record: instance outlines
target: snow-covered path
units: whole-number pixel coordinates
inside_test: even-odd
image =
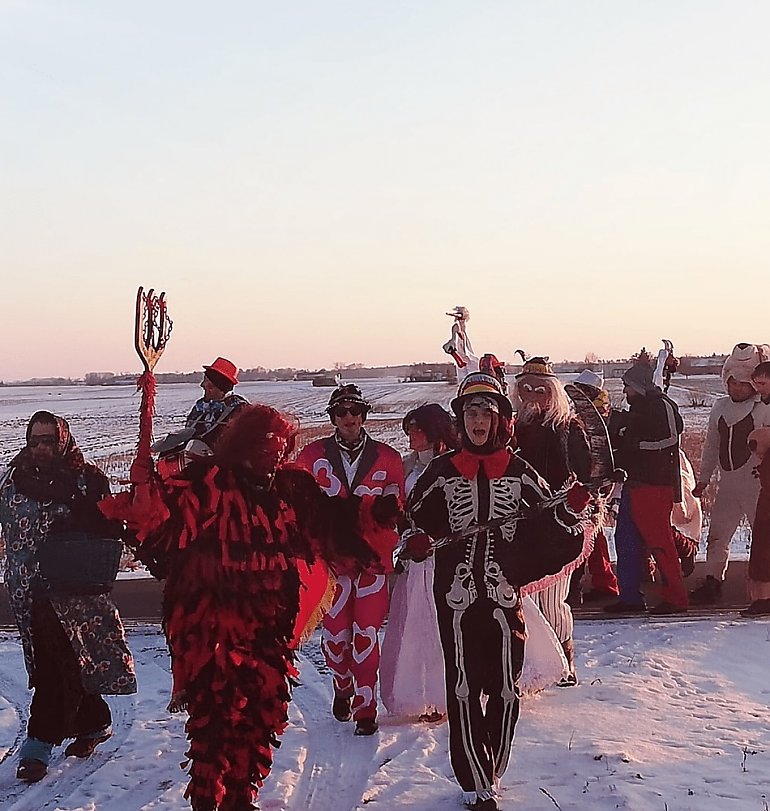
[[[569,811],[625,809],[641,811],[767,811],[770,794],[770,681],[767,676],[770,653],[770,622],[732,619],[658,620],[636,619],[578,623],[576,630],[581,686],[568,690],[552,689],[523,701],[511,765],[503,782],[501,806],[504,811]],[[189,807],[183,796],[185,776],[180,767],[185,751],[183,718],[166,713],[169,675],[164,639],[155,627],[132,627],[129,640],[138,662],[140,691],[136,697],[109,699],[115,714],[115,736],[88,761],[63,758],[59,748],[48,777],[35,786],[20,786],[14,778],[15,756],[29,698],[18,642],[12,632],[0,633],[0,759],[0,807],[5,811],[102,811],[180,811]],[[379,809],[461,809],[460,796],[447,761],[447,725],[412,724],[383,716],[380,732],[372,738],[354,738],[351,724],[339,724],[330,717],[331,688],[313,641],[300,655],[301,685],[295,690],[288,728],[273,771],[259,798],[262,811],[345,811]]]

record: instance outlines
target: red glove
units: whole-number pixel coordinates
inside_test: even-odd
[[[133,462],[130,469],[130,482],[133,484],[145,484],[150,482],[153,476],[154,468],[151,457],[141,457],[137,456]]]
[[[587,487],[579,482],[575,482],[567,492],[566,500],[569,508],[573,513],[580,513],[584,510],[591,500],[591,496]]]
[[[406,538],[405,548],[407,557],[416,562],[423,562],[433,551],[430,537],[426,534],[422,532],[417,532]]]

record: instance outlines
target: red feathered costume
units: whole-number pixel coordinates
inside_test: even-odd
[[[125,519],[138,535],[137,555],[157,578],[164,578],[164,627],[172,657],[174,696],[182,697],[190,715],[187,724],[191,779],[186,793],[196,811],[242,811],[250,808],[272,765],[272,750],[286,725],[290,686],[297,674],[294,664],[295,625],[300,607],[301,580],[298,569],[326,582],[327,571],[320,559],[340,559],[329,546],[335,533],[327,499],[309,473],[283,464],[293,447],[297,429],[271,407],[257,405],[245,407],[224,432],[212,461],[192,464],[178,476],[162,482],[155,477],[102,505],[104,513]],[[303,583],[302,593],[318,595],[318,589]],[[133,470],[132,480],[144,478]]]

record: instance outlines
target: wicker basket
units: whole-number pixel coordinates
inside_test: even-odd
[[[40,574],[52,590],[72,594],[86,594],[103,593],[110,590],[116,578],[123,551],[123,543],[119,540],[96,537],[82,533],[63,533],[50,535],[44,544],[38,549],[37,556]]]

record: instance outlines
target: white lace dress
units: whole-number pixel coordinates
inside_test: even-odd
[[[403,573],[397,575],[391,597],[389,616],[381,650],[380,675],[380,689],[382,701],[389,713],[404,717],[414,717],[426,714],[446,712],[443,660],[433,593],[434,558],[430,557],[422,563],[408,562]],[[409,454],[404,460],[406,493],[409,493],[417,479],[433,457],[432,450]]]

